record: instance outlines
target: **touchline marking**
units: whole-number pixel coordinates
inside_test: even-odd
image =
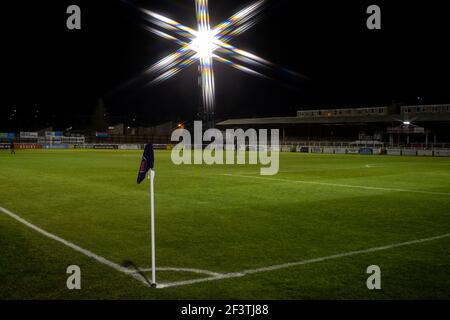
[[[233,174],[222,174],[226,176],[245,178],[266,180],[273,181],[289,182],[292,183],[311,184],[328,186],[350,188],[357,188],[369,190],[393,191],[398,192],[404,192],[425,194],[450,196],[450,193],[416,190],[397,188],[373,187],[367,186],[340,184],[322,182],[299,180],[295,180],[276,178],[272,178],[256,176],[245,175]]]
[[[45,236],[61,243],[93,259],[118,271],[128,274],[137,279],[146,285],[149,285],[146,279],[144,279],[141,275],[137,274],[131,273],[129,269],[122,266],[94,253],[66,240],[55,235],[45,230],[40,228],[33,224],[22,218],[16,214],[0,206],[0,211],[1,211],[9,216],[14,219],[32,229]]]
[[[327,171],[348,170],[353,170],[371,168],[373,167],[368,167],[368,165],[365,166],[337,168],[328,169],[322,168],[307,168],[303,170],[279,170],[278,173],[305,173],[317,171]],[[260,175],[260,172],[248,172],[250,171],[244,172],[238,172],[232,175]]]
[[[156,271],[166,271],[185,272],[196,273],[200,274],[204,274],[215,277],[224,275],[221,273],[215,272],[207,270],[191,268],[186,268],[166,267],[156,267]],[[146,269],[140,269],[139,271],[135,270],[129,272],[140,272],[138,271],[145,272],[149,272],[153,269],[149,268],[144,268]]]
[[[379,168],[384,167],[383,165],[375,164],[366,164],[365,167],[368,168]]]
[[[181,268],[167,267],[157,268],[157,270],[164,271],[173,271],[190,272],[210,275],[210,277],[181,281],[162,283],[157,284],[158,289],[181,286],[224,279],[243,277],[243,276],[256,273],[272,271],[291,267],[319,262],[345,257],[361,254],[375,252],[405,246],[436,240],[448,237],[450,237],[450,232],[442,235],[399,243],[366,249],[337,254],[328,256],[275,265],[229,273],[219,273],[207,270],[188,268]],[[0,206],[1,211],[17,221],[45,236],[61,243],[89,257],[118,271],[129,275],[138,280],[147,286],[150,285],[147,279],[142,276],[135,270],[124,267],[92,252],[70,242],[34,225],[16,214]],[[149,271],[152,269],[142,269],[138,271],[144,272]]]
[[[219,276],[197,279],[167,283],[158,285],[158,288],[164,288],[181,286],[204,282],[213,281],[224,279],[243,277],[243,276],[256,273],[272,271],[297,266],[314,263],[361,254],[376,252],[395,248],[417,244],[442,239],[450,236],[450,232],[442,235],[426,238],[404,242],[366,249],[337,254],[328,256],[304,260],[271,266],[245,270],[234,273],[226,273]]]
[[[151,269],[144,269],[136,270],[124,267],[105,258],[96,254],[73,243],[51,233],[29,222],[18,215],[0,206],[0,211],[1,211],[17,221],[32,229],[45,236],[61,243],[89,257],[118,271],[129,275],[138,280],[147,286],[149,286],[149,281],[139,274],[139,271],[144,272],[151,271]],[[205,274],[211,276],[217,277],[223,275],[220,273],[214,272],[207,270],[188,268],[162,267],[155,269],[159,271],[192,272],[192,273]]]

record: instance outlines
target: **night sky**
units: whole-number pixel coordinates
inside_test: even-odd
[[[281,76],[271,80],[257,78],[215,62],[216,96],[216,119],[242,117],[295,115],[295,111],[305,108],[387,105],[394,101],[402,103],[450,103],[450,52],[448,48],[450,23],[444,1],[315,1],[271,0],[258,24],[231,42],[235,46],[256,54],[280,66],[305,75],[307,79],[287,79]],[[136,10],[118,0],[59,1],[10,1],[2,4],[3,22],[2,32],[3,66],[2,70],[3,84],[0,114],[0,132],[15,130],[34,130],[53,125],[57,130],[71,126],[81,129],[88,124],[97,100],[103,98],[111,124],[123,122],[133,125],[153,125],[167,120],[190,121],[196,117],[199,103],[196,66],[192,66],[166,82],[154,87],[145,86],[145,82],[120,90],[121,85],[167,54],[177,49],[178,45],[150,33],[141,27],[142,20]],[[194,0],[130,1],[196,28]],[[215,25],[253,1],[210,0],[211,25]],[[371,4],[380,5],[382,12],[382,30],[371,31],[366,28],[366,7]],[[71,4],[79,4],[82,12],[82,30],[67,30],[66,25],[66,7]],[[17,110],[14,118],[9,120],[13,110]]]

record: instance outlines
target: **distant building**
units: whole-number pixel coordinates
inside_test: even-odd
[[[108,133],[112,135],[121,135],[125,133],[125,127],[123,123],[121,123],[113,126],[109,126],[107,130],[107,134]]]
[[[144,127],[140,127],[136,128],[137,130],[137,134],[140,135],[162,136],[170,136],[172,133],[177,127],[177,123],[171,121],[155,126],[146,128]]]
[[[280,128],[282,141],[303,141],[318,140],[336,141],[375,140],[391,144],[400,144],[421,143],[425,144],[441,142],[450,142],[450,104],[441,104],[439,105],[419,105],[396,107],[391,106],[356,108],[344,108],[301,110],[297,112],[296,117],[281,117],[233,119],[220,122],[216,125],[222,129],[231,128]]]

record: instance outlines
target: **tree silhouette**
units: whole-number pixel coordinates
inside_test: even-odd
[[[108,125],[108,117],[107,110],[104,104],[103,98],[99,98],[95,106],[94,111],[92,116],[90,128],[94,131],[104,131],[107,129]]]

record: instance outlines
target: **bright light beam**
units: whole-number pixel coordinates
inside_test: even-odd
[[[215,90],[213,60],[226,64],[236,69],[256,76],[268,78],[270,77],[250,68],[249,66],[264,68],[276,68],[274,64],[258,56],[235,47],[229,43],[233,38],[246,31],[257,23],[259,19],[258,15],[262,10],[266,0],[259,0],[241,10],[213,28],[211,28],[208,4],[208,0],[195,0],[197,26],[195,30],[167,17],[146,9],[138,8],[138,10],[145,14],[146,20],[155,26],[167,31],[162,31],[152,27],[144,26],[145,29],[161,37],[174,42],[182,47],[167,56],[145,70],[142,75],[151,75],[156,77],[148,84],[154,85],[166,80],[198,61],[199,65],[199,80],[201,87],[204,112],[211,115],[214,111],[215,99]],[[287,70],[281,69],[294,76],[303,77],[303,76]],[[229,59],[239,60],[243,64],[239,64]],[[221,54],[225,55],[230,59],[223,58]]]

